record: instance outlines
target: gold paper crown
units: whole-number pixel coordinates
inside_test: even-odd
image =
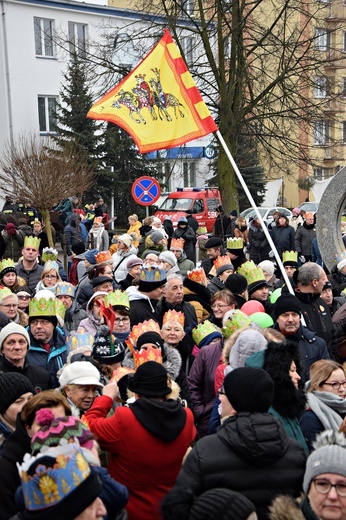
[[[51,261],[56,261],[58,258],[58,252],[57,250],[52,248],[47,247],[42,249],[42,261],[45,263],[50,260]]]
[[[105,251],[102,251],[97,254],[95,258],[96,259],[96,263],[99,264],[104,262],[113,261],[112,256],[109,250]]]
[[[201,341],[207,336],[219,330],[216,325],[207,320],[202,323],[192,330],[192,335],[193,339],[197,346],[198,346]]]
[[[282,254],[282,261],[285,262],[293,262],[298,263],[298,252],[294,251],[284,251]]]
[[[127,343],[132,353],[135,346],[140,335],[146,332],[156,332],[161,335],[160,331],[160,327],[158,323],[152,319],[146,320],[144,322],[137,325],[133,326],[132,330],[128,338],[128,342]]]
[[[5,287],[4,287],[0,289],[0,301],[1,301],[5,298],[14,294],[9,288]]]
[[[38,298],[40,299],[32,298],[29,304],[29,317],[50,316],[56,316],[56,302],[54,298]]]
[[[338,263],[343,260],[346,259],[346,251],[340,253],[335,256],[336,262],[337,263]]]
[[[237,249],[242,250],[244,246],[242,238],[227,238],[226,243],[226,249],[232,249],[230,250]]]
[[[55,295],[57,296],[66,295],[72,297],[73,299],[75,295],[76,287],[75,286],[68,282],[58,282],[56,286],[56,290]]]
[[[24,248],[28,247],[32,248],[39,249],[40,244],[41,240],[40,238],[32,236],[26,236],[24,242]]]
[[[58,299],[55,300],[56,315],[63,319],[64,320],[67,309],[66,308],[62,301]]]
[[[235,331],[243,327],[250,325],[251,321],[250,317],[246,315],[246,314],[239,310],[232,310],[229,314],[229,320],[228,318],[225,325],[221,331],[223,335],[226,339],[230,337]]]
[[[204,226],[202,226],[198,228],[196,232],[197,235],[206,234],[207,234],[207,228]]]
[[[166,271],[160,269],[156,267],[142,267],[140,273],[140,280],[148,282],[157,282],[162,281],[166,279]]]
[[[90,333],[85,330],[86,329],[81,329],[78,333],[74,331],[68,336],[66,343],[67,348],[68,352],[69,352],[76,349],[80,347],[85,347],[87,346],[92,347],[94,342],[94,336]]]
[[[1,263],[0,264],[0,272],[4,271],[4,270],[9,268],[11,269],[15,269],[15,264],[13,260],[14,259],[8,258],[7,259],[3,259]]]
[[[185,240],[181,238],[172,238],[171,240],[170,249],[174,248],[178,248],[183,250]]]
[[[191,271],[187,271],[187,278],[192,281],[193,281],[202,285],[206,285],[207,281],[207,278],[204,270],[201,266],[200,268],[195,268]]]
[[[129,298],[127,294],[127,293],[120,290],[116,290],[114,291],[109,293],[105,296],[104,303],[106,307],[112,306],[116,306],[123,307],[128,311],[130,307]]]
[[[59,266],[57,262],[56,261],[48,260],[44,265],[44,271],[46,271],[55,270],[58,274],[59,272]]]
[[[231,261],[228,256],[220,256],[216,258],[213,263],[216,270],[222,266],[231,264]]]
[[[155,348],[154,348],[150,346],[145,350],[141,350],[140,352],[135,350],[133,353],[134,365],[135,369],[136,369],[141,365],[147,362],[148,361],[154,361],[158,363],[162,364],[162,358],[161,349]]]
[[[174,310],[169,310],[164,314],[163,319],[163,325],[166,323],[174,321],[174,322],[178,322],[184,329],[185,318],[184,314],[180,311],[178,312]]]

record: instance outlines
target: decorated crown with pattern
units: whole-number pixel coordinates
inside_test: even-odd
[[[12,291],[8,288],[6,287],[4,287],[0,289],[0,302],[5,298],[6,298],[13,295]]]
[[[243,264],[238,268],[237,273],[243,275],[246,279],[248,283],[248,285],[252,284],[252,283],[264,280],[265,282],[265,277],[262,269],[257,267],[253,261],[248,261]]]
[[[230,265],[231,263],[231,261],[229,257],[227,256],[218,256],[213,262],[215,269],[217,269],[225,265]]]
[[[55,303],[56,315],[60,317],[63,321],[64,320],[67,309],[61,300],[57,299],[56,298]]]
[[[160,282],[166,279],[166,271],[158,268],[156,267],[142,267],[140,272],[140,276],[139,276],[141,281],[150,282]]]
[[[113,261],[112,256],[109,250],[105,251],[102,251],[98,253],[95,257],[97,265],[105,262]]]
[[[66,295],[64,296],[69,296],[74,299],[76,288],[73,284],[72,284],[68,282],[58,282],[56,286],[56,296],[61,296]]]
[[[183,250],[185,240],[181,238],[172,238],[171,240],[170,249],[177,248]]]
[[[242,250],[244,246],[243,239],[241,238],[227,238],[226,243],[226,249],[228,249],[232,250],[237,249]]]
[[[207,234],[207,228],[204,226],[202,226],[198,228],[196,232],[197,235]]]
[[[32,511],[37,513],[49,507],[56,505],[79,487],[89,476],[91,472],[90,467],[85,458],[80,447],[77,443],[66,443],[56,447],[51,447],[34,457],[28,454],[25,455],[22,465],[17,464],[20,477],[22,481],[22,486],[26,510]],[[49,459],[51,462],[51,467],[46,463]]]
[[[198,345],[199,345],[202,340],[207,336],[215,332],[219,331],[218,327],[216,325],[212,323],[208,320],[207,320],[202,323],[201,323],[196,327],[192,330],[192,335],[193,339],[197,346]]]
[[[224,326],[221,331],[223,335],[226,339],[230,337],[235,331],[243,327],[250,325],[251,321],[250,317],[246,315],[246,314],[239,310],[231,310],[228,314],[228,318]]]
[[[187,272],[187,278],[192,281],[193,281],[202,285],[206,285],[207,283],[207,278],[204,269],[200,267]]]
[[[24,242],[24,248],[28,247],[37,249],[38,250],[40,245],[41,239],[37,237],[31,236],[26,236]]]
[[[45,264],[48,260],[55,261],[58,259],[58,251],[55,249],[48,247],[42,249],[42,260]]]
[[[56,270],[54,271],[59,272],[59,266],[57,262],[56,261],[48,260],[44,265],[44,271]]]
[[[134,366],[136,370],[140,365],[141,365],[149,361],[154,361],[161,364],[163,363],[161,349],[155,348],[154,348],[150,346],[146,349],[143,349],[139,351],[135,350],[134,350],[133,354]]]
[[[108,293],[105,297],[104,301],[104,305],[107,307],[111,306],[122,307],[126,310],[128,311],[130,307],[129,297],[128,297],[127,293],[120,290],[115,290],[115,291]]]
[[[152,319],[150,319],[138,324],[133,326],[130,334],[126,342],[131,351],[133,352],[135,346],[140,335],[146,332],[155,332],[161,335],[160,331],[160,327],[158,323]]]
[[[8,272],[13,271],[11,272],[16,272],[15,266],[15,262],[10,258],[5,258],[7,259],[3,259],[0,264],[0,273],[7,274],[3,272],[5,271]]]
[[[175,322],[179,323],[184,329],[185,320],[185,316],[182,312],[173,310],[169,310],[164,314],[163,319],[163,325],[164,325],[169,322]]]
[[[66,343],[68,353],[69,352],[81,347],[88,347],[92,348],[93,342],[94,342],[94,338],[93,334],[89,333],[85,329],[81,329],[79,333],[74,331],[68,336]]]
[[[56,302],[55,298],[38,298],[40,299],[32,298],[29,304],[29,317],[50,316],[56,316]]]
[[[336,263],[340,263],[339,262],[346,259],[346,251],[340,253],[335,256],[336,262]]]
[[[298,263],[298,252],[296,251],[284,251],[282,254],[282,261],[285,262],[293,262]]]

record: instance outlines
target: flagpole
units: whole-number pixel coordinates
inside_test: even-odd
[[[216,133],[220,143],[224,150],[239,180],[246,194],[251,205],[255,211],[266,237],[273,252],[276,260],[288,289],[291,294],[295,295],[293,288],[285,270],[283,264],[276,248],[273,242],[268,229],[262,218],[262,217],[248,188],[228,148],[219,130],[217,130]]]

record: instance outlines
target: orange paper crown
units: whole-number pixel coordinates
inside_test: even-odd
[[[171,241],[170,249],[177,248],[183,250],[185,240],[181,238],[172,238]]]
[[[191,271],[187,271],[187,278],[202,285],[206,285],[207,281],[207,278],[204,270],[201,266],[200,268],[196,268]]]
[[[160,331],[160,327],[158,323],[152,319],[146,320],[144,322],[137,325],[133,326],[132,330],[126,342],[129,348],[133,354],[137,341],[140,335],[146,332],[156,332],[161,335]]]
[[[136,370],[140,365],[145,363],[148,361],[154,361],[158,363],[162,364],[162,356],[161,349],[156,348],[152,348],[151,346],[144,350],[138,351],[134,350],[136,351],[133,352],[134,366]]]
[[[216,270],[222,266],[231,264],[231,261],[229,257],[227,256],[220,256],[216,258],[213,263]]]
[[[112,256],[109,250],[105,251],[103,251],[99,252],[95,257],[97,265],[98,264],[109,261],[113,261]]]
[[[171,322],[173,321],[179,323],[184,329],[185,318],[184,314],[180,311],[178,312],[174,310],[169,310],[164,314],[163,319],[163,325],[166,323]]]

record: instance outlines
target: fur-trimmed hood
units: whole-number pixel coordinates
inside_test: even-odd
[[[163,364],[173,381],[178,377],[182,365],[182,361],[181,356],[178,350],[172,347],[165,345],[164,350],[164,359]],[[131,351],[128,348],[125,353],[125,357],[122,363],[122,365],[128,368],[134,369],[134,363]]]
[[[267,346],[267,341],[261,331],[256,328],[250,327],[246,327],[236,332],[240,332],[234,342],[229,352],[229,358],[228,363],[232,370],[233,369],[246,366],[245,365],[247,358],[259,351],[264,350]]]
[[[275,499],[269,509],[270,513],[269,518],[272,520],[305,520],[305,517],[300,509],[298,504],[296,500],[289,496],[282,496],[275,497]]]
[[[223,361],[225,364],[229,364],[229,358],[231,350],[233,346],[239,337],[241,333],[247,330],[252,330],[254,329],[250,326],[246,326],[241,328],[236,331],[225,341],[222,353],[222,357]]]

